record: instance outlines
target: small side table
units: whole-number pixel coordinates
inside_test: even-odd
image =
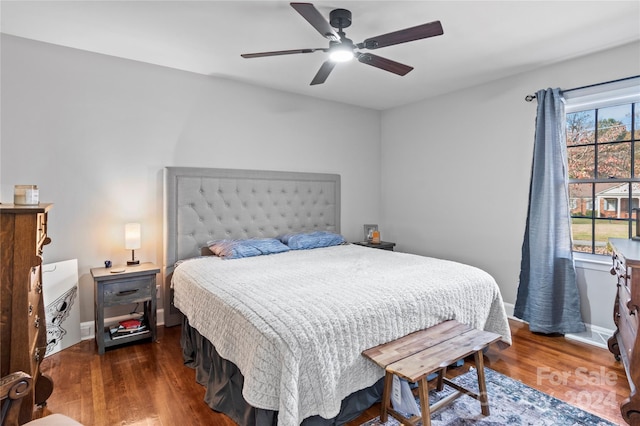
[[[115,266],[111,268],[92,268],[91,273],[94,280],[95,335],[99,354],[104,354],[105,348],[143,339],[149,339],[156,340],[156,310],[157,306],[156,293],[156,274],[160,273],[160,268],[152,263],[143,263],[133,266]],[[104,318],[104,309],[108,307],[136,303],[144,303],[144,316],[147,329],[138,333],[113,339],[109,331],[105,329]]]
[[[369,241],[362,241],[358,242],[354,242],[353,244],[354,244],[366,247],[374,248],[391,251],[394,251],[394,247],[396,244],[392,242],[388,242],[382,241],[378,244],[375,244]]]

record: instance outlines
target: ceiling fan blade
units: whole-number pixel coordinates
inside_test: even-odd
[[[366,39],[364,42],[357,45],[359,48],[374,49],[417,40],[435,36],[443,35],[443,29],[440,21],[432,22],[409,28]]]
[[[324,37],[333,41],[340,41],[340,37],[337,33],[331,26],[329,23],[315,7],[312,3],[295,3],[293,2],[289,4],[301,15]]]
[[[379,68],[383,70],[391,72],[401,76],[405,75],[413,69],[413,67],[402,64],[398,62],[394,61],[375,55],[368,53],[360,53],[357,58],[359,62]]]
[[[331,72],[335,66],[335,62],[330,60],[326,60],[322,65],[312,81],[309,85],[315,85],[324,83]]]
[[[328,48],[313,48],[309,49],[300,49],[290,50],[276,51],[256,53],[244,54],[240,54],[244,58],[252,58],[273,56],[293,54],[308,53],[312,53],[316,51],[328,51]]]

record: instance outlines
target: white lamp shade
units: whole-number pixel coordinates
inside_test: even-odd
[[[139,249],[141,245],[141,227],[139,223],[126,223],[125,226],[125,248],[132,250]]]

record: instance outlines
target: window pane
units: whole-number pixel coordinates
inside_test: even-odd
[[[631,122],[631,104],[625,104],[627,105],[622,105],[599,109],[598,112],[598,142],[610,142],[615,141],[630,140]]]
[[[608,238],[622,238],[624,239],[629,238],[629,221],[625,220],[607,219],[595,219],[595,226],[596,230],[595,235],[595,254],[610,254],[611,252],[607,249]]]
[[[573,250],[581,252],[592,253],[592,220],[585,218],[572,218],[572,230]]]
[[[569,187],[570,211],[571,216],[578,217],[592,217],[593,213],[592,192],[593,184],[570,184]]]
[[[594,144],[589,146],[583,146],[567,147],[567,153],[568,171],[570,179],[583,179],[594,178],[595,154],[595,148]]]
[[[623,183],[602,183],[596,184],[596,197],[595,201],[596,209],[596,217],[603,218],[628,218],[628,212],[629,182],[625,182]],[[624,211],[620,207],[624,206],[628,210]]]
[[[591,144],[595,143],[595,110],[589,110],[566,114],[566,128],[567,146],[586,144]]]
[[[631,177],[631,146],[630,142],[625,142],[623,143],[617,143],[601,145],[598,145],[598,178],[627,178]]]

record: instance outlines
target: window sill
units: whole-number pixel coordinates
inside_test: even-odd
[[[578,268],[589,269],[608,272],[610,271],[612,265],[611,261],[611,257],[608,255],[599,255],[577,252],[573,252],[575,266]]]

